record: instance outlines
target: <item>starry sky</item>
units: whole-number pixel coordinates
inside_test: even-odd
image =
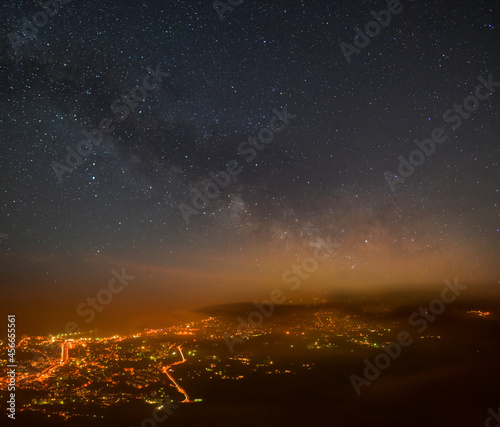
[[[190,320],[189,310],[208,305],[268,298],[270,290],[282,287],[282,273],[312,255],[319,239],[330,239],[338,247],[301,286],[303,297],[334,291],[376,292],[386,288],[408,289],[435,285],[453,277],[475,285],[499,283],[499,186],[500,87],[490,93],[456,130],[442,115],[474,92],[480,76],[500,83],[500,1],[401,1],[397,15],[348,60],[340,47],[343,42],[353,46],[356,26],[363,30],[374,12],[389,7],[385,1],[336,2],[323,0],[260,2],[248,0],[217,13],[211,1],[68,1],[44,21],[37,2],[7,0],[1,4],[0,81],[1,105],[0,272],[3,312],[17,312],[27,332],[61,332],[66,321],[78,319],[75,307],[107,286],[114,269],[135,277],[87,327],[124,331]],[[429,139],[434,128],[443,128],[449,138],[392,191],[384,175],[388,171],[398,177],[398,155],[407,158],[416,147],[414,139]],[[201,190],[234,159],[241,172],[186,221],[179,206],[193,206],[194,191]],[[290,115],[276,122],[284,128],[251,159],[238,149],[269,126],[276,113]],[[66,165],[67,146],[74,151],[86,132],[99,127],[104,118],[102,141],[95,143],[75,167]],[[135,100],[129,92],[146,81],[150,89],[137,89]],[[26,25],[38,18],[37,35]]]

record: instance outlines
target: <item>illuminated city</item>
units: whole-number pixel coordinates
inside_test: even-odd
[[[334,364],[336,359],[370,354],[395,340],[398,332],[408,327],[403,319],[394,319],[389,308],[383,303],[368,303],[365,299],[353,298],[342,302],[343,308],[322,302],[299,306],[285,305],[264,323],[243,336],[243,343],[230,352],[224,338],[233,335],[235,331],[234,317],[227,314],[212,316],[200,321],[161,329],[149,329],[133,335],[98,336],[97,332],[25,337],[18,342],[18,389],[27,402],[18,408],[19,413],[34,413],[63,420],[97,418],[108,421],[114,408],[122,408],[128,404],[140,403],[158,408],[170,408],[174,405],[196,405],[211,400],[211,390],[237,383],[247,383],[262,377],[306,378],[317,371],[324,371],[325,357]],[[424,333],[418,337],[418,346],[424,349],[442,339],[447,340],[454,331]],[[458,314],[480,316],[492,315],[479,310],[461,309]]]
[[[0,4],[0,172],[0,427],[500,427],[500,0],[285,0],[3,0]]]

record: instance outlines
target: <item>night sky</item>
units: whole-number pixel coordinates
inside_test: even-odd
[[[282,273],[312,255],[319,239],[335,241],[337,248],[302,285],[296,296],[310,297],[333,292],[376,292],[384,288],[408,289],[438,285],[452,277],[476,286],[499,283],[499,213],[500,63],[500,1],[414,1],[388,2],[397,11],[367,46],[345,55],[340,43],[353,44],[356,30],[374,19],[369,13],[390,7],[383,1],[247,1],[224,11],[221,20],[211,1],[69,1],[31,35],[25,23],[43,8],[33,1],[7,0],[1,5],[1,90],[0,277],[2,289],[2,313],[15,312],[24,332],[61,333],[67,321],[76,320],[86,328],[127,331],[191,320],[189,310],[208,305],[268,298],[270,290],[282,287]],[[87,327],[74,308],[108,284],[114,269],[135,277]],[[401,179],[398,156],[407,157],[438,127],[448,136],[404,181],[389,185],[386,171]],[[238,172],[225,187],[198,210],[192,200],[229,162]],[[479,105],[443,116],[475,92],[481,77],[492,86],[481,89]],[[74,168],[66,165],[66,157],[81,141],[80,150],[88,152]],[[83,133],[102,125],[102,141],[90,146]],[[273,122],[278,132],[264,131],[259,136],[273,140],[265,145],[257,137]],[[23,24],[29,37],[21,44]],[[196,210],[187,216],[180,206]]]

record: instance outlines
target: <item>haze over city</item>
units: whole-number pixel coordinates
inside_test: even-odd
[[[177,0],[168,2],[42,0],[34,2],[8,0],[0,6],[2,27],[0,50],[1,147],[0,222],[1,355],[5,365],[15,365],[15,372],[0,378],[2,410],[11,384],[16,386],[14,423],[46,425],[122,425],[132,419],[140,426],[156,407],[172,408],[164,425],[193,425],[195,415],[209,425],[220,425],[222,414],[253,411],[254,415],[231,425],[252,425],[262,413],[263,425],[298,425],[338,421],[338,425],[397,425],[406,410],[418,425],[482,425],[499,404],[493,364],[498,342],[500,265],[499,188],[500,85],[499,32],[500,3],[496,0],[329,2],[318,0],[263,4],[250,1]],[[362,370],[383,350],[391,365],[373,381]],[[437,397],[454,392],[466,412],[445,416],[454,399],[447,397],[439,408]],[[419,391],[432,390],[425,400],[429,412],[417,415]],[[393,413],[391,398],[401,404]]]

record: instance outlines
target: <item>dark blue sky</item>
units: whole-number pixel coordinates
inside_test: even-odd
[[[266,5],[248,0],[227,13],[222,23],[209,0],[160,2],[108,1],[68,2],[31,39],[13,49],[9,38],[19,37],[24,22],[43,9],[34,2],[6,1],[1,7],[1,138],[0,232],[9,235],[0,241],[2,290],[13,306],[31,318],[46,317],[43,327],[53,331],[75,313],[74,307],[108,283],[111,270],[125,267],[136,277],[133,290],[117,297],[112,310],[118,321],[132,324],[171,321],[177,311],[210,303],[231,302],[259,296],[280,285],[281,272],[309,255],[317,238],[330,238],[340,243],[339,253],[311,278],[310,291],[344,288],[376,290],[379,286],[428,285],[456,275],[471,283],[498,282],[498,181],[500,88],[496,90],[454,131],[442,114],[474,93],[480,75],[500,82],[499,1],[401,1],[401,11],[347,63],[339,43],[353,44],[354,31],[373,19],[369,14],[387,7],[387,2],[286,1]],[[383,176],[386,171],[398,174],[398,155],[407,158],[417,147],[413,140],[429,138],[434,128],[443,128],[449,137],[393,192]],[[75,148],[85,130],[94,129],[104,118],[113,118],[115,127],[91,153],[60,182],[51,164],[64,164],[68,146]],[[218,173],[233,159],[243,170],[186,224],[178,204],[192,205],[193,191],[210,183],[210,172]],[[250,163],[237,151],[240,144],[257,135],[276,116],[275,109],[295,116]],[[118,122],[116,108],[125,108],[123,97],[157,67],[169,75],[141,101],[130,100],[128,117]]]

